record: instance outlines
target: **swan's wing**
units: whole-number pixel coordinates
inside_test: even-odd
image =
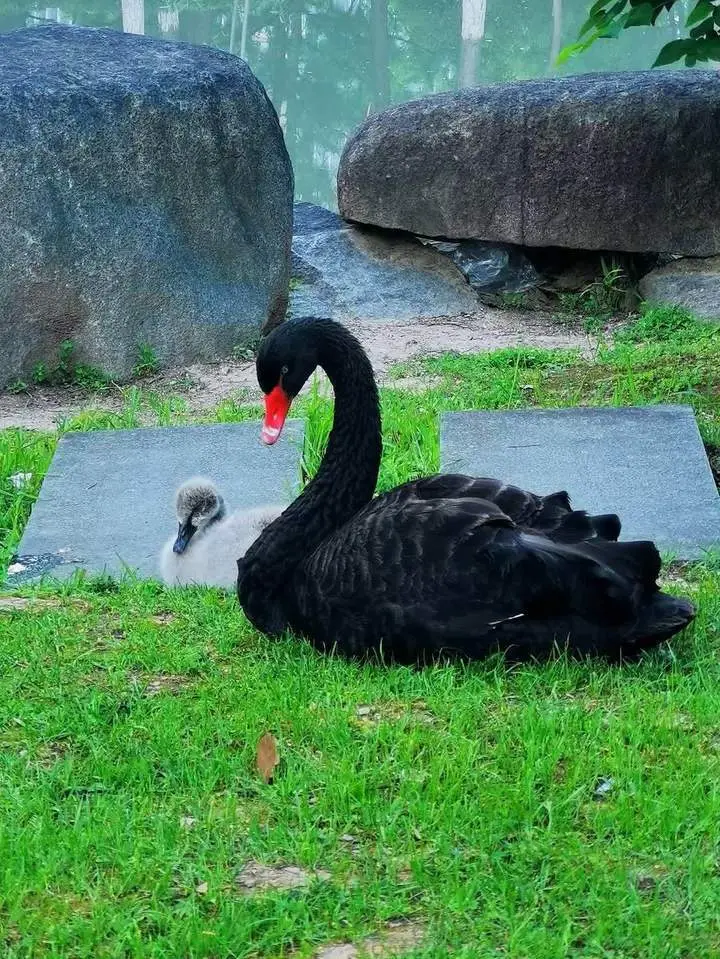
[[[496,479],[473,477],[461,474],[443,473],[408,481],[377,498],[370,506],[375,507],[387,508],[392,504],[401,505],[410,502],[422,502],[447,499],[479,499],[498,504],[498,498],[507,490],[513,494],[506,499],[515,504],[515,509],[521,517],[524,509],[528,515],[534,514],[540,506],[542,498],[532,493],[507,485]],[[515,520],[515,512],[504,511]]]
[[[613,514],[592,516],[581,510],[573,510],[567,491],[559,491],[544,497],[493,478],[480,478],[457,474],[439,474],[403,484],[377,500],[375,508],[384,509],[391,503],[400,505],[441,500],[476,499],[494,504],[518,526],[542,532],[559,542],[580,542],[596,539],[617,540],[621,527],[619,518]]]
[[[522,628],[530,642],[535,630],[548,635],[547,622],[571,623],[577,617],[612,626],[633,615],[635,589],[654,589],[655,551],[651,544],[584,544],[572,547],[520,529],[494,503],[473,498],[413,500],[395,500],[391,494],[366,508],[324,543],[299,569],[293,581],[296,609],[295,624],[323,647],[338,645],[349,654],[382,645],[400,659],[414,659],[418,649],[454,649],[478,655],[478,646],[501,645],[504,630]],[[653,551],[637,557],[638,568],[623,566],[621,554],[635,547]],[[615,558],[603,554],[602,548],[615,550]]]

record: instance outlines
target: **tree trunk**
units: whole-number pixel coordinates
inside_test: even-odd
[[[553,27],[549,66],[550,70],[554,69],[561,48],[562,32],[562,0],[553,0],[552,13],[553,23]]]
[[[369,112],[376,112],[390,103],[389,50],[388,8],[388,0],[372,0],[371,9],[371,29],[374,73],[373,96],[373,102]]]
[[[237,25],[239,0],[234,0],[231,17],[231,24],[229,46],[229,53],[234,53],[236,38]]]
[[[480,46],[485,34],[485,27],[487,0],[463,0],[462,7],[461,36],[461,60],[459,74],[459,87],[465,87],[475,86],[477,79]]]
[[[244,7],[241,40],[241,45],[240,56],[245,60],[247,56],[247,47],[248,29],[250,9],[250,0],[245,0]]]
[[[141,35],[145,33],[144,16],[144,0],[122,0],[121,4],[122,16],[122,23],[123,31],[127,33],[139,34]]]

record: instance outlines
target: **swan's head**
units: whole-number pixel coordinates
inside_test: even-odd
[[[261,436],[264,443],[270,445],[277,442],[292,402],[320,362],[319,348],[322,344],[323,336],[336,325],[331,320],[322,320],[312,317],[305,317],[300,319],[285,322],[276,328],[262,340],[257,356],[256,367],[258,382],[265,396],[265,414]]]
[[[173,546],[173,551],[178,554],[184,552],[193,537],[198,531],[202,531],[224,514],[224,501],[212,481],[199,477],[188,480],[176,492],[176,512],[179,525],[177,537]]]

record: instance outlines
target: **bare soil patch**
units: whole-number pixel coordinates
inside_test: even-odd
[[[379,957],[400,956],[422,944],[425,930],[421,924],[403,920],[396,920],[388,923],[379,934],[367,938],[356,944],[350,943],[339,943],[326,946],[316,953],[316,959],[364,959],[364,957]]]
[[[307,871],[295,865],[269,866],[253,861],[248,861],[235,879],[236,886],[246,895],[271,889],[292,889],[304,887],[314,880],[327,881],[331,874],[323,870]]]
[[[543,313],[508,311],[483,307],[474,313],[460,316],[428,318],[409,322],[351,322],[347,325],[359,338],[369,355],[381,383],[388,383],[388,371],[394,364],[418,357],[448,352],[474,353],[521,345],[549,348],[578,348],[585,351],[592,350],[592,338],[578,327],[560,323]],[[166,370],[137,382],[142,388],[164,395],[182,395],[191,413],[200,414],[214,408],[222,399],[233,398],[241,402],[258,402],[258,390],[253,360],[233,360],[212,364],[194,364],[183,368]],[[74,386],[59,387],[35,387],[20,393],[0,392],[0,429],[15,427],[53,431],[59,423],[87,410],[120,411],[125,402],[122,388],[114,386],[95,395]],[[402,380],[403,388],[421,388],[429,384],[414,377],[412,382]]]
[[[152,697],[163,694],[177,695],[192,685],[192,681],[189,677],[182,675],[165,674],[149,675],[134,673],[130,677],[133,685],[140,690],[145,697]]]

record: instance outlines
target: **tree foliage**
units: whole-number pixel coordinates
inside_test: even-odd
[[[598,39],[617,37],[625,29],[641,26],[654,26],[659,17],[665,12],[669,13],[681,0],[617,0],[613,3],[606,0],[596,0],[590,9],[588,17],[580,30],[578,42],[565,47],[561,52],[558,61],[563,62],[572,56],[587,49]],[[686,66],[694,66],[699,62],[720,61],[720,0],[697,0],[686,21],[687,37],[674,40],[666,44],[660,51],[653,66],[665,66],[683,59]]]

